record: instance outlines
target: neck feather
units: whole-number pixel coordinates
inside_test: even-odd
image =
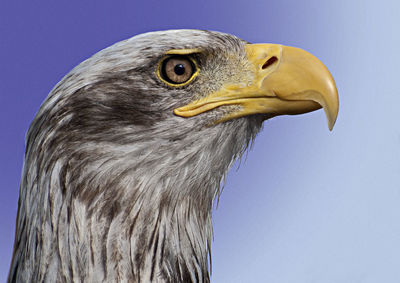
[[[61,144],[45,151],[40,148],[57,139],[56,135],[49,138],[44,135],[28,145],[21,187],[15,246],[9,280],[57,282],[73,281],[98,282],[102,281],[115,282],[209,282],[209,264],[212,233],[212,210],[214,199],[219,194],[221,181],[235,158],[242,153],[261,126],[261,120],[252,128],[249,124],[236,122],[236,129],[228,124],[210,128],[208,139],[203,138],[204,133],[193,134],[185,140],[172,144],[155,141],[151,144],[135,145],[99,143],[76,146]]]

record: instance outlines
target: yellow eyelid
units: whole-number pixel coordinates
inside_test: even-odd
[[[191,49],[172,49],[165,52],[166,55],[187,55],[191,54],[198,53],[202,52],[202,50],[198,48],[195,48]]]
[[[196,53],[197,52],[189,52],[191,53],[180,54],[174,53],[168,54],[161,59],[158,65],[156,73],[157,76],[161,81],[169,86],[174,87],[181,87],[186,85],[193,81],[196,76],[198,75],[199,71],[198,65],[196,61],[192,58],[191,57],[187,57],[187,59],[191,61],[195,67],[195,71],[190,78],[186,81],[182,83],[178,84],[174,84],[167,81],[162,77],[160,73],[161,67],[163,63],[166,59],[170,58],[174,55],[184,55]],[[190,50],[198,50],[196,49],[180,49],[185,51]],[[172,51],[174,50],[169,50]]]

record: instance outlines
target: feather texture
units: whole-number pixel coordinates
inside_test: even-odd
[[[215,198],[220,194],[221,181],[235,159],[241,155],[260,129],[264,118],[258,115],[233,120],[210,127],[210,123],[227,111],[230,107],[221,107],[213,111],[188,119],[173,115],[173,109],[217,89],[230,80],[246,79],[245,67],[242,63],[244,41],[230,35],[205,31],[182,30],[148,33],[120,42],[98,53],[75,68],[53,89],[41,107],[27,134],[25,162],[21,181],[14,253],[8,282],[209,282],[209,263],[212,234],[211,212]],[[203,69],[196,83],[184,88],[173,89],[162,84],[155,76],[155,67],[166,50],[176,48],[203,48],[208,56],[198,58]]]

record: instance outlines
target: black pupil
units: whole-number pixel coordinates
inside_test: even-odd
[[[176,75],[183,75],[185,72],[185,66],[184,68],[183,64],[177,64],[176,66],[175,64],[174,71]]]

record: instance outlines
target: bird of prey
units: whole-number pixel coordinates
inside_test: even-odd
[[[212,234],[212,206],[221,189],[221,181],[236,158],[240,157],[262,127],[263,121],[278,115],[299,114],[323,108],[327,116],[329,128],[333,127],[338,113],[338,96],[334,80],[325,66],[315,57],[302,49],[273,44],[251,44],[234,36],[217,32],[194,30],[171,30],[142,34],[120,42],[99,52],[77,66],[54,87],[40,108],[27,133],[25,158],[20,190],[14,247],[8,282],[210,282],[210,249]]]

